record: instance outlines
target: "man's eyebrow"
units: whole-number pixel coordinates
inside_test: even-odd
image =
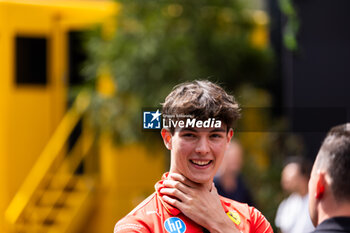
[[[221,128],[216,128],[210,131],[211,132],[226,132],[226,130]]]
[[[200,130],[196,130],[195,128],[182,128],[181,127],[180,132],[187,131],[196,132],[200,132]],[[216,128],[214,129],[208,132],[211,132],[209,133],[216,132],[226,132],[226,130],[222,128]]]
[[[180,132],[185,131],[198,132],[196,129],[192,128],[182,128],[181,127]]]

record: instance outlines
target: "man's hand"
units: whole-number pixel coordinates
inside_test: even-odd
[[[238,229],[225,213],[220,201],[220,199],[214,184],[212,186],[210,191],[205,185],[195,183],[180,174],[175,173],[171,173],[168,180],[164,180],[163,183],[165,187],[160,190],[163,200],[177,208],[185,215],[198,224],[202,226],[211,232],[228,232],[239,233]]]

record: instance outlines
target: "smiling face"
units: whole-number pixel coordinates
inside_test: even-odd
[[[227,133],[226,126],[219,128],[176,128],[173,135],[165,129],[162,130],[162,134],[165,144],[170,151],[171,149],[171,163],[170,172],[175,172],[183,175],[194,182],[198,183],[211,185],[214,176],[219,167],[225,152],[233,134],[232,128]]]

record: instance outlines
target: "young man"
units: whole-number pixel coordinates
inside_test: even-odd
[[[312,222],[316,228],[315,232],[329,233],[338,232],[350,232],[350,122],[339,126],[333,127],[325,138],[318,154],[311,173],[311,177],[309,183],[309,210]]]
[[[195,81],[177,85],[167,97],[163,106],[162,114],[167,126],[162,129],[161,134],[165,145],[171,152],[171,163],[169,173],[164,174],[161,180],[155,186],[156,192],[150,196],[125,217],[116,224],[114,233],[127,232],[167,232],[171,233],[198,232],[223,232],[228,233],[232,232],[239,233],[257,232],[272,233],[271,226],[261,213],[253,207],[224,198],[219,196],[213,183],[214,176],[219,167],[233,134],[232,126],[239,116],[239,108],[233,97],[229,95],[220,87],[208,81]]]

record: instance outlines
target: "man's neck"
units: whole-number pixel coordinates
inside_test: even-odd
[[[305,185],[300,185],[300,187],[298,191],[298,194],[303,197],[308,194],[308,189],[307,184]]]
[[[319,224],[327,219],[337,217],[350,217],[350,202],[346,202],[344,203],[337,203],[336,205],[332,206],[328,206],[327,209],[325,209],[321,207],[319,212],[318,223]]]

